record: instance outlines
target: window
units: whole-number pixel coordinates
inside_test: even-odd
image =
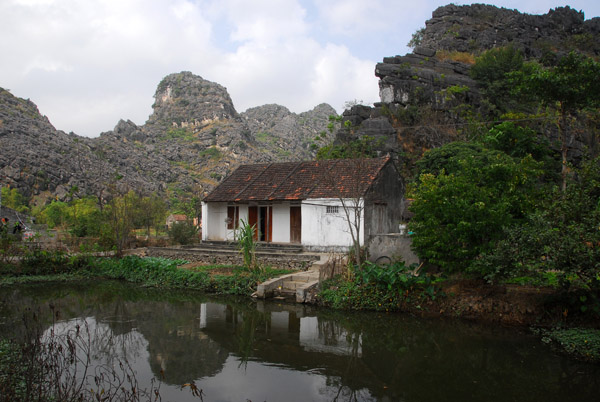
[[[326,206],[326,213],[329,214],[337,214],[339,210],[339,207],[337,206]]]
[[[227,209],[227,229],[238,229],[239,227],[239,206],[228,206]]]

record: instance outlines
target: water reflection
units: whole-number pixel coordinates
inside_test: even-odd
[[[182,401],[193,400],[192,396],[179,390],[178,385],[194,381],[205,392],[205,401],[307,401],[355,400],[366,401],[540,401],[577,401],[596,400],[600,387],[600,370],[598,366],[574,362],[554,354],[536,340],[513,330],[496,329],[455,321],[430,321],[402,316],[370,313],[343,313],[294,305],[282,305],[238,299],[215,300],[196,293],[170,292],[132,287],[119,283],[105,283],[92,285],[28,286],[0,290],[0,335],[19,337],[24,333],[20,323],[23,307],[53,307],[61,313],[55,328],[66,330],[86,321],[93,335],[91,344],[94,360],[105,363],[115,358],[125,358],[136,370],[140,383],[149,382],[152,377],[162,378],[162,400]],[[53,323],[49,316],[44,324],[48,327]]]

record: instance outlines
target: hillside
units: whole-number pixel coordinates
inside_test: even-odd
[[[597,58],[600,54],[600,17],[585,20],[583,13],[567,7],[559,7],[543,15],[530,15],[498,7],[480,4],[461,6],[451,4],[435,10],[423,29],[415,33],[411,42],[415,49],[410,54],[385,57],[374,69],[379,80],[380,102],[371,107],[357,106],[343,113],[343,121],[352,122],[352,128],[338,131],[335,143],[340,144],[366,136],[381,138],[379,151],[397,154],[408,168],[427,150],[458,139],[467,139],[484,125],[499,118],[501,113],[493,104],[494,100],[486,99],[479,83],[471,76],[471,69],[476,59],[488,50],[510,47],[520,51],[526,61],[535,60],[545,65],[550,65],[572,50]],[[587,131],[571,144],[571,157],[577,159],[587,149],[597,149],[597,139]],[[557,139],[556,124],[539,124],[534,129],[554,143]]]
[[[56,130],[31,101],[15,98],[7,90],[0,90],[0,175],[3,184],[16,187],[26,195],[41,195],[69,199],[69,191],[105,197],[110,192],[132,189],[142,193],[158,192],[170,198],[185,195],[201,195],[212,189],[231,171],[241,163],[312,159],[316,155],[313,142],[317,134],[320,138],[318,145],[326,145],[334,139],[327,129],[330,115],[336,114],[332,107],[322,104],[307,112],[296,114],[279,105],[263,105],[238,114],[225,87],[188,72],[167,75],[158,85],[154,97],[153,112],[146,123],[140,126],[125,120],[119,121],[113,130],[92,139]],[[437,147],[454,140],[467,138],[488,122],[498,118],[501,112],[483,95],[481,86],[470,74],[476,58],[489,49],[511,46],[521,51],[526,59],[549,63],[574,49],[597,58],[600,54],[600,18],[585,19],[582,13],[567,7],[559,7],[543,15],[531,15],[487,5],[457,6],[453,4],[436,9],[413,38],[414,50],[410,54],[385,57],[375,67],[375,74],[379,79],[380,102],[372,107],[357,105],[344,112],[342,123],[351,122],[351,127],[337,130],[335,144],[346,144],[365,136],[371,139],[379,152],[395,154],[409,171],[425,150]],[[571,146],[570,157],[576,159],[587,149],[597,149],[597,139],[586,131]],[[555,124],[541,123],[533,128],[553,142],[557,140]]]
[[[156,192],[170,196],[185,194],[201,195],[212,188],[230,171],[242,163],[309,159],[315,156],[310,147],[313,137],[326,130],[330,115],[336,115],[334,108],[324,104],[304,113],[296,114],[279,105],[266,105],[250,109],[242,114],[237,112],[226,89],[220,85],[206,80],[189,72],[183,72],[165,77],[156,88],[152,114],[144,125],[138,126],[130,121],[120,120],[112,131],[102,133],[98,138],[88,138],[56,130],[31,101],[17,98],[4,89],[0,90],[0,174],[3,184],[15,187],[28,196],[45,195],[67,200],[74,191],[77,195],[92,194],[102,198],[115,191],[135,190],[144,194]]]

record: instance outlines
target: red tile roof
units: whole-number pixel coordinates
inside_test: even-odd
[[[240,166],[206,197],[203,201],[212,202],[237,202],[287,200],[301,200],[311,198],[338,198],[343,197],[350,198],[364,195],[378,176],[380,171],[390,159],[386,157],[371,159],[343,159],[247,165]]]

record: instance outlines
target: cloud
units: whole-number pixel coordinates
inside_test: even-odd
[[[188,71],[226,86],[238,111],[268,103],[278,103],[295,112],[305,111],[323,102],[329,103],[341,113],[344,101],[356,99],[371,102],[378,100],[377,80],[374,76],[375,64],[385,57],[408,52],[406,45],[414,31],[425,24],[434,9],[448,2],[439,0],[412,2],[392,0],[253,0],[85,0],[2,0],[0,4],[0,85],[18,96],[32,99],[57,128],[90,136],[112,129],[119,119],[130,119],[142,125],[151,113],[152,97],[160,80],[170,73]],[[549,0],[495,1],[500,6],[530,11],[531,6],[546,12],[554,4]],[[572,7],[585,10],[588,17],[600,14],[595,1],[573,0]]]

